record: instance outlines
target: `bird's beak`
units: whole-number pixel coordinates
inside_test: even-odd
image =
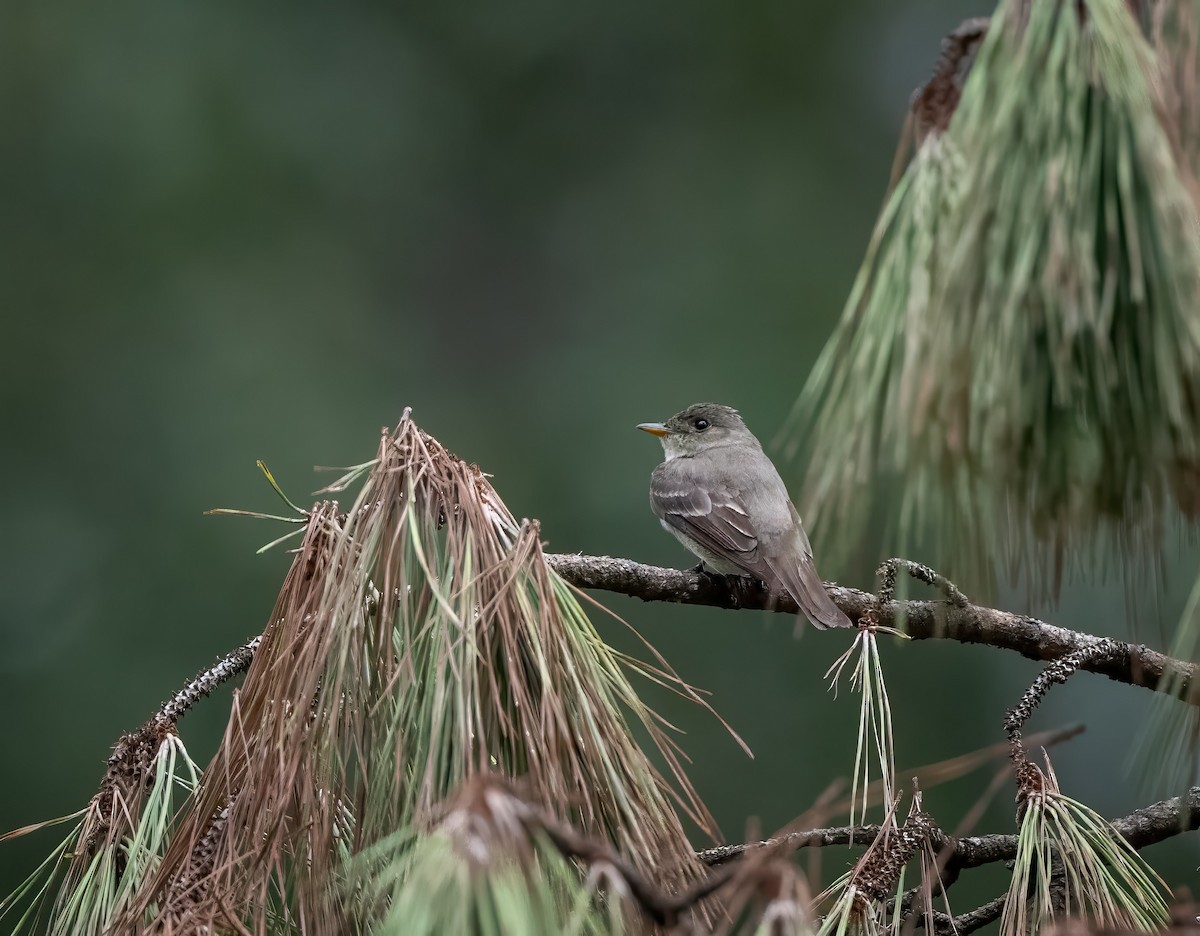
[[[636,428],[656,436],[661,437],[667,436],[671,432],[663,423],[644,423],[638,425]]]

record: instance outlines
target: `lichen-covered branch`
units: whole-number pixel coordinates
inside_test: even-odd
[[[1139,849],[1200,827],[1200,786],[1192,786],[1187,793],[1146,806],[1111,822],[1112,827],[1134,847]],[[866,825],[811,829],[757,842],[717,846],[697,852],[698,859],[711,866],[725,864],[759,848],[780,847],[800,848],[855,844],[869,845],[879,832],[879,826]],[[947,866],[963,870],[1016,858],[1018,838],[1014,833],[945,838],[945,843],[954,849]]]
[[[875,594],[831,584],[826,586],[835,603],[854,623],[872,608],[877,612],[879,625],[902,628],[912,639],[946,639],[1007,649],[1032,660],[1051,661],[1094,644],[1099,638],[1021,615],[964,601],[880,601]],[[567,581],[579,588],[609,590],[645,600],[704,605],[728,609],[769,610],[797,615],[799,609],[790,599],[769,595],[760,583],[748,578],[714,576],[702,572],[667,569],[618,558],[569,554],[546,554],[547,561]],[[1171,692],[1191,702],[1188,688],[1197,667],[1144,646],[1114,641],[1114,652],[1086,663],[1081,668],[1124,683],[1156,690],[1168,675]]]
[[[838,845],[869,845],[879,834],[881,828],[877,825],[862,825],[818,829],[796,832],[760,841],[717,846],[699,851],[696,856],[708,866],[719,866],[740,858],[748,851],[763,848],[785,848],[826,847]]]
[[[1111,822],[1112,827],[1135,848],[1139,849],[1200,827],[1200,786],[1195,786],[1183,795],[1149,805]],[[728,866],[744,856],[762,849],[794,849],[853,844],[868,845],[879,834],[879,826],[844,826],[807,830],[757,842],[717,846],[696,853],[699,859],[710,866]],[[938,848],[950,850],[943,874],[952,881],[962,869],[1015,860],[1019,838],[1011,833],[951,838],[931,828],[929,835],[938,842]],[[1000,918],[1006,897],[1002,896],[973,910],[954,917],[934,912],[932,928],[923,918],[919,924],[939,934],[970,933]]]

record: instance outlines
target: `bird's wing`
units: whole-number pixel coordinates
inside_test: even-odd
[[[684,533],[708,551],[746,568],[748,573],[757,574],[755,569],[758,536],[741,499],[727,490],[709,490],[690,479],[675,479],[665,471],[652,476],[650,497],[653,510],[664,522]]]
[[[810,544],[798,514],[792,505],[791,510],[796,541],[795,554],[798,561],[788,561],[782,562],[771,556],[764,556],[764,561],[776,578],[796,601],[804,614],[818,629],[832,628],[848,628],[853,625],[830,597],[815,567]]]
[[[652,508],[662,521],[685,534],[710,553],[726,559],[749,575],[763,581],[773,590],[781,588],[790,594],[807,618],[818,628],[850,627],[851,623],[829,596],[815,568],[808,540],[795,509],[791,506],[793,523],[791,534],[797,537],[796,545],[781,556],[769,555],[769,550],[760,549],[760,538],[742,498],[725,488],[709,489],[696,483],[695,479],[664,470],[653,474],[650,495]]]

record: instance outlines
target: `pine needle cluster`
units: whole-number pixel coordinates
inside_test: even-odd
[[[1200,435],[1200,234],[1190,165],[1180,142],[1181,105],[1166,107],[1162,74],[1175,47],[1164,38],[1157,54],[1125,0],[1002,0],[989,25],[946,128],[929,132],[886,203],[837,330],[805,387],[797,411],[811,459],[803,494],[822,549],[838,549],[835,534],[857,544],[868,530],[879,543],[879,516],[892,523],[900,553],[922,545],[945,571],[987,594],[998,571],[1026,575],[1039,591],[1055,594],[1066,570],[1095,568],[1114,558],[1136,569],[1160,550],[1169,508],[1195,513]]]

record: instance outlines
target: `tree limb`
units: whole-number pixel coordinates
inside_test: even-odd
[[[973,910],[953,917],[935,911],[934,917],[936,932],[940,934],[957,934],[957,936],[964,936],[992,923],[1002,915],[1006,900],[1006,894],[1001,896]]]
[[[1127,816],[1111,821],[1113,828],[1135,848],[1142,848],[1182,833],[1200,828],[1200,786],[1194,786],[1184,795],[1164,800],[1136,810]],[[755,842],[717,846],[697,852],[697,857],[707,865],[718,866],[734,860],[758,848],[781,846],[798,848],[856,844],[869,844],[879,832],[879,826],[867,825],[813,829]],[[962,869],[1016,859],[1017,836],[1012,833],[946,839],[955,849],[948,865]]]
[[[901,628],[913,639],[948,639],[1014,651],[1031,660],[1051,661],[1095,643],[1100,638],[1047,623],[1034,618],[973,604],[944,601],[888,601],[880,607],[877,597],[867,592],[831,584],[826,587],[837,606],[855,623],[871,608],[877,611],[879,625]],[[791,598],[769,594],[760,582],[747,578],[713,576],[702,572],[666,569],[617,558],[572,554],[546,554],[547,562],[567,581],[580,588],[609,590],[645,600],[704,605],[729,609],[771,610],[791,614],[800,613]],[[1196,667],[1144,646],[1115,641],[1116,653],[1088,662],[1082,668],[1120,682],[1155,690],[1162,688],[1195,705],[1188,690]]]

